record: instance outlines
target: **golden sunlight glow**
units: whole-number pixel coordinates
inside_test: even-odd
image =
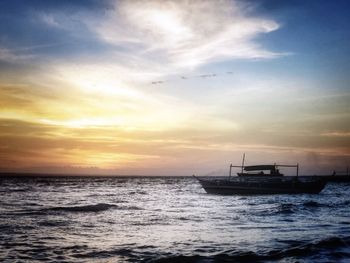
[[[66,158],[65,162],[71,162],[73,165],[85,167],[103,167],[104,169],[108,169],[122,167],[138,162],[143,162],[144,160],[151,159],[160,158],[157,156],[153,156],[137,154],[124,153],[102,152],[90,150],[73,149],[65,156]]]
[[[260,161],[293,161],[316,167],[342,166],[350,157],[349,92],[335,82],[321,83],[321,75],[296,74],[286,66],[302,63],[283,51],[289,51],[267,40],[269,33],[279,29],[281,24],[267,15],[261,15],[256,7],[241,1],[197,1],[121,0],[108,2],[109,6],[100,13],[85,9],[78,12],[62,12],[38,10],[28,29],[37,26],[43,36],[54,34],[54,43],[41,43],[42,39],[34,39],[38,34],[29,34],[31,46],[25,36],[22,43],[13,43],[18,49],[0,46],[0,168],[25,171],[65,171],[118,174],[185,174],[216,169],[235,159],[240,159],[242,151],[248,151],[252,159]],[[291,30],[275,35],[276,40]],[[21,38],[15,35],[14,42]],[[265,33],[264,41],[260,42]]]

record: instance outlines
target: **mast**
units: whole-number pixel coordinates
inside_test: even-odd
[[[229,177],[229,181],[231,179],[231,175],[232,167],[232,163],[230,164]]]
[[[297,162],[297,176],[296,174],[297,178],[299,174],[299,164]]]
[[[245,154],[244,152],[242,162],[241,173],[243,173],[244,169],[245,155]]]

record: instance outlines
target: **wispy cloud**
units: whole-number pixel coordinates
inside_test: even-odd
[[[19,54],[16,50],[12,50],[5,48],[1,48],[0,46],[0,61],[3,61],[12,63],[24,61],[28,59],[30,59],[34,57],[34,55],[28,54]]]
[[[230,1],[118,1],[114,9],[108,11],[104,20],[90,25],[100,36],[103,40],[118,47],[124,47],[132,53],[137,52],[137,54],[179,68],[192,68],[209,62],[230,59],[274,58],[284,54],[266,50],[257,44],[255,38],[263,33],[268,33],[278,29],[280,24],[270,19],[254,17],[247,12],[247,8],[241,3]]]
[[[334,137],[350,137],[350,132],[329,132],[325,133],[322,133],[321,136]]]

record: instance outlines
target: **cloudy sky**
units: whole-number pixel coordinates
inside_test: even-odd
[[[185,175],[226,173],[229,163],[240,163],[242,154],[246,153],[248,164],[265,163],[300,163],[303,174],[328,173],[334,169],[343,171],[350,162],[350,21],[348,1],[282,1],[272,0],[250,1],[184,1],[84,1],[42,0],[20,1],[15,0],[0,2],[0,171],[67,173],[110,174]]]

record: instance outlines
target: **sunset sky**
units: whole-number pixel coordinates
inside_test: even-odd
[[[86,174],[179,175],[227,173],[229,163],[239,164],[245,152],[248,164],[267,163],[300,163],[303,174],[328,173],[334,170],[345,170],[350,161],[350,1],[283,1],[273,0],[251,1],[86,1],[41,0],[21,1],[12,0],[0,2],[0,171]]]

